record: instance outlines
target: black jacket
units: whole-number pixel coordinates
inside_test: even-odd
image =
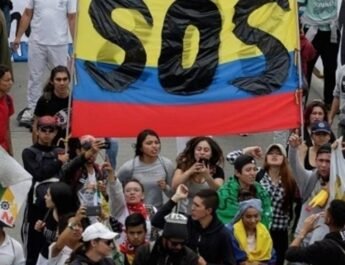
[[[76,193],[83,187],[88,177],[88,173],[86,167],[87,160],[84,155],[79,155],[65,164],[62,168],[61,173],[61,180],[71,186],[73,191]],[[97,181],[99,180],[103,180],[106,178],[105,177],[99,167],[95,162],[93,166],[95,171]]]
[[[160,237],[155,243],[151,243],[141,246],[137,249],[135,257],[132,265],[198,265],[198,255],[194,253],[191,249],[185,246],[183,248],[179,254],[175,254],[171,255],[165,250],[162,244],[162,237]]]
[[[115,263],[112,259],[108,258],[105,258],[98,262],[94,262],[90,260],[87,256],[81,254],[77,254],[73,259],[72,261],[68,261],[64,264],[69,265],[115,265]]]
[[[230,232],[220,221],[214,214],[213,220],[207,228],[203,229],[198,221],[194,221],[189,215],[187,224],[189,237],[186,245],[204,258],[208,265],[215,264],[236,265],[235,258],[234,258]],[[164,217],[171,212],[176,203],[170,200],[160,208],[151,221],[152,225],[161,229],[163,229],[165,222]]]
[[[54,157],[44,156],[42,159],[38,160],[35,153],[29,148],[25,148],[22,153],[22,157],[23,163],[25,170],[31,174],[33,178],[33,182],[37,181],[41,181],[59,175],[60,170],[62,166],[62,162],[58,158],[58,153],[64,150],[60,148],[55,146],[44,146],[37,143],[32,146],[32,147],[39,150],[43,153],[50,153],[54,154]]]
[[[345,265],[345,231],[343,232],[332,232],[327,234],[323,240],[314,243],[306,247],[291,247],[287,250],[286,255],[286,260],[293,262],[302,262],[314,265]]]

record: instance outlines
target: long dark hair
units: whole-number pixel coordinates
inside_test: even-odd
[[[159,137],[157,133],[154,130],[150,129],[146,129],[142,131],[137,135],[137,137],[135,145],[135,156],[139,156],[140,157],[143,155],[142,148],[143,143],[145,140],[147,136],[154,136],[158,139],[159,143],[161,142]]]
[[[194,152],[196,147],[200,142],[205,141],[210,145],[212,154],[209,160],[210,165],[214,167],[214,166],[219,165],[223,165],[224,161],[223,153],[222,150],[216,141],[214,141],[211,137],[205,136],[199,136],[193,138],[188,141],[185,148],[181,154],[179,154],[176,160],[177,164],[177,168],[179,168],[183,171],[185,171],[193,165],[196,161],[194,156]]]
[[[280,172],[281,180],[284,191],[283,210],[288,213],[291,209],[291,207],[296,196],[297,189],[297,185],[290,166],[288,160],[288,158],[284,156],[283,162],[281,166],[280,167]],[[266,154],[264,163],[263,167],[266,172],[268,172],[270,166],[268,165],[267,160],[267,154]]]
[[[79,207],[79,201],[77,197],[73,192],[70,186],[67,184],[63,182],[55,182],[57,183],[52,183],[49,188],[51,197],[56,209],[58,216],[61,216],[71,212],[76,212]]]
[[[307,127],[310,125],[310,116],[313,111],[313,110],[315,107],[319,107],[323,110],[324,114],[324,121],[327,121],[328,123],[328,118],[327,111],[326,107],[324,103],[320,101],[314,101],[312,102],[306,106],[304,113],[304,126]]]
[[[54,91],[54,87],[53,83],[54,79],[58,72],[59,73],[66,73],[68,77],[69,80],[71,80],[70,72],[66,66],[59,65],[52,69],[51,71],[49,80],[43,89],[43,95],[46,100],[50,100],[53,92]]]

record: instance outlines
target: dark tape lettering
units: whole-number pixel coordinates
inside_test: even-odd
[[[288,0],[258,0],[254,1],[250,0],[240,0],[235,6],[235,13],[233,19],[234,25],[235,23],[234,33],[241,41],[248,45],[256,45],[261,51],[265,57],[266,61],[266,67],[262,74],[258,76],[246,77],[240,77],[230,81],[231,84],[245,91],[258,95],[265,95],[277,90],[281,87],[288,77],[290,64],[291,62],[288,51],[280,41],[273,36],[257,28],[254,28],[248,24],[248,20],[251,13],[262,6],[269,3],[276,2],[284,11],[289,11],[290,9]]]
[[[204,92],[211,83],[218,65],[218,57],[220,43],[221,17],[217,6],[209,0],[176,0],[169,8],[165,17],[162,35],[162,46],[161,53],[158,64],[159,80],[163,88],[168,92],[173,94],[188,95]],[[182,68],[183,40],[186,29],[189,25],[193,25],[198,29],[200,34],[199,49],[194,63],[190,68],[186,69]]]
[[[151,26],[153,25],[153,19],[149,10],[145,3],[141,0],[93,0],[90,5],[89,10],[89,14],[95,30],[104,38],[117,45],[125,51],[125,57],[123,63],[118,67],[110,72],[106,72],[98,68],[94,63],[87,61],[85,63],[86,69],[91,76],[103,89],[118,92],[125,90],[140,77],[146,64],[147,57],[146,52],[139,38],[129,31],[120,27],[117,23],[112,20],[111,14],[114,9],[119,8],[123,8],[134,9],[141,13],[148,24]],[[100,55],[106,47],[105,45],[99,52]]]

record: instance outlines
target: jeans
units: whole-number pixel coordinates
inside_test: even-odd
[[[107,158],[109,161],[113,169],[117,168],[116,167],[117,161],[118,148],[118,143],[117,139],[113,138],[106,138],[104,139],[110,143],[108,144],[110,144],[108,149],[106,149],[106,154]]]

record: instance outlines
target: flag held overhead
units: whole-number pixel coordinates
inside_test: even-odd
[[[298,72],[294,60],[298,44],[296,1],[290,0],[264,0],[253,2],[248,0],[230,1],[220,0],[216,1],[204,0],[172,1],[150,0],[145,1],[111,0],[80,0],[79,5],[75,54],[76,83],[73,89],[72,134],[78,136],[88,133],[98,136],[117,136],[122,137],[135,136],[141,129],[149,127],[154,129],[164,136],[195,135],[202,134],[223,135],[244,132],[258,132],[297,127],[300,121],[299,106],[295,100],[295,93],[298,86]]]

